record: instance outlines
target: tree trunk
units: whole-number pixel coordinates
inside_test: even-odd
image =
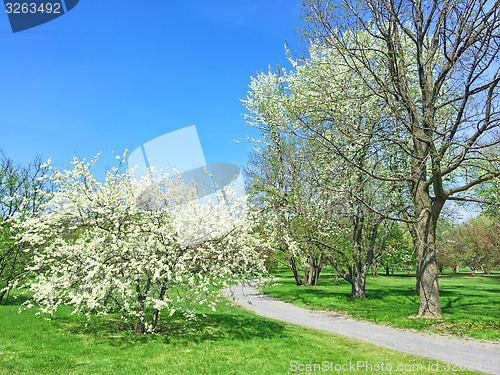
[[[444,201],[438,203],[436,197],[432,200],[427,190],[416,192],[417,221],[416,225],[417,239],[417,252],[419,261],[418,268],[418,278],[419,282],[417,286],[419,290],[420,302],[418,317],[423,318],[442,318],[442,314],[440,302],[438,279],[438,269],[436,260],[435,236],[438,217],[444,204]]]
[[[417,266],[416,271],[416,281],[415,288],[414,292],[418,294],[420,293],[420,272]]]
[[[319,283],[318,282],[319,277],[322,267],[322,266],[317,265],[315,268],[315,270],[313,282],[315,286]]]
[[[303,285],[299,270],[298,269],[296,259],[293,255],[290,255],[289,260],[289,264],[292,270],[295,280],[296,285],[298,286]]]
[[[375,261],[372,265],[371,270],[372,277],[377,277],[378,275],[378,266],[376,262]]]
[[[349,270],[350,272],[348,280],[351,284],[351,297],[357,299],[366,299],[365,286],[369,268],[373,261],[376,240],[378,231],[379,223],[377,222],[371,227],[371,234],[370,243],[363,260],[361,258],[361,251],[358,251],[359,260],[352,265]],[[361,230],[358,236],[355,236],[355,249],[362,250],[361,237]],[[360,242],[356,243],[357,239]]]
[[[304,279],[304,283],[302,283],[306,286],[316,286],[318,281],[319,276],[321,269],[321,268],[316,266],[308,270],[307,275],[308,276]]]
[[[420,292],[420,265],[419,248],[415,239],[414,247],[415,245],[415,258],[416,276],[416,280],[415,293],[419,294]]]
[[[167,286],[168,282],[166,280],[162,286],[161,285],[160,293],[158,299],[162,302],[164,298],[167,290]],[[154,330],[156,327],[158,321],[159,315],[159,309],[155,309],[153,313],[152,320],[152,329]]]
[[[366,298],[365,287],[366,279],[366,275],[358,274],[360,275],[354,276],[352,277],[351,286],[351,297],[357,299],[362,299]]]
[[[0,295],[0,302],[1,304],[4,297],[7,292],[7,290],[5,290],[1,292]]]
[[[420,305],[418,317],[429,318],[441,318],[442,316],[440,301],[438,279],[438,275],[435,252],[429,245],[425,245],[424,253],[420,265],[421,270],[420,277]]]
[[[158,321],[159,315],[159,309],[155,309],[153,313],[152,320],[152,329],[154,330],[156,327]]]
[[[304,272],[304,286],[316,286],[322,267],[322,257],[320,256],[315,257],[314,254],[309,254],[308,265],[307,272]]]
[[[136,325],[135,329],[135,333],[138,334],[144,334],[145,332],[145,324],[143,320],[141,319]]]
[[[364,254],[363,253],[363,241],[364,217],[362,211],[354,219],[353,247],[354,259],[352,267],[350,269],[350,281],[352,288],[351,293],[351,297],[357,299],[363,299],[366,297],[365,292],[365,285],[367,273],[367,268],[362,264],[361,260]],[[369,258],[369,263],[371,264],[373,258]],[[368,262],[367,257],[365,261]]]
[[[137,298],[140,308],[139,320],[135,328],[136,334],[141,334],[145,333],[145,323],[144,319],[145,313],[145,303],[146,297],[151,285],[151,277],[148,277],[146,285],[144,286],[144,290],[142,293],[141,290],[140,282],[138,279],[136,282],[136,288]]]

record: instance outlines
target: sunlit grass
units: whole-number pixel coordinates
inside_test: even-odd
[[[70,315],[71,308],[62,308],[51,321],[34,316],[34,309],[18,313],[20,300],[9,299],[8,304],[0,306],[0,374],[210,374],[278,374],[295,373],[290,366],[291,361],[301,364],[320,364],[325,361],[334,365],[360,361],[375,364],[383,362],[395,367],[399,364],[422,364],[423,371],[418,374],[431,374],[428,364],[436,361],[392,351],[386,348],[329,333],[313,330],[260,317],[241,308],[220,303],[217,312],[207,310],[194,321],[186,321],[180,314],[164,319],[159,327],[160,333],[153,335],[135,335],[116,317],[95,317],[88,322],[83,316]]]

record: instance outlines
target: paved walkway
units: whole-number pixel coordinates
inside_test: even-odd
[[[358,321],[325,313],[312,311],[263,295],[256,290],[254,285],[236,285],[229,289],[224,290],[223,293],[240,305],[262,316],[311,328],[332,332],[366,341],[399,351],[442,361],[491,374],[500,374],[500,344],[484,342],[477,340],[468,340],[456,338],[448,338],[435,335],[415,333],[366,322]]]

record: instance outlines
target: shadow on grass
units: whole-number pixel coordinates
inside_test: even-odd
[[[399,300],[398,310],[404,310],[408,307],[412,308],[418,305],[418,296],[412,288],[408,289],[398,287],[381,289],[366,289],[366,299],[355,299],[351,297],[351,288],[349,287],[335,290],[312,287],[297,287],[285,290],[281,290],[277,293],[270,292],[269,295],[287,302],[301,305],[312,309],[321,310],[323,309],[335,311],[341,311],[345,308],[354,308],[350,313],[355,315],[361,310],[366,311],[372,309],[382,309],[386,306],[393,308],[390,301],[395,299]],[[352,306],[358,306],[356,309]]]
[[[96,337],[107,340],[110,346],[120,347],[160,340],[168,344],[185,346],[194,343],[200,343],[208,341],[244,341],[256,338],[268,339],[287,336],[286,330],[283,324],[249,314],[241,314],[216,311],[197,316],[195,320],[186,320],[183,315],[177,313],[170,317],[164,317],[160,319],[155,335],[145,335],[135,334],[132,329],[117,317],[106,316],[94,317],[87,322],[86,317],[62,316],[57,318],[56,323],[59,329],[73,333]]]
[[[4,296],[4,297],[0,303],[0,306],[19,306],[23,304],[27,299],[28,301],[29,296],[22,294],[16,294],[12,295],[8,295]]]
[[[182,316],[175,316],[170,320],[165,322],[160,328],[159,332],[165,336],[165,340],[169,343],[186,343],[193,342],[197,343],[207,341],[234,340],[243,341],[255,338],[268,339],[268,338],[285,337],[286,333],[283,324],[267,319],[253,316],[249,314],[211,313],[202,317],[198,317],[196,321],[185,321]]]
[[[489,279],[500,280],[500,274],[496,273],[488,274],[482,273],[478,273],[474,276],[470,273],[466,273],[462,272],[460,273],[453,273],[441,275],[439,275],[439,278],[448,279],[472,279],[472,280],[476,279],[480,280],[482,278]]]
[[[382,290],[378,289],[373,290],[367,289],[366,292],[367,298],[374,299],[379,299],[381,300],[388,296],[395,297],[404,297],[412,299],[412,300],[418,298],[418,294],[412,289],[392,288],[386,288]]]
[[[146,343],[152,340],[162,340],[167,343],[183,345],[208,341],[248,340],[258,338],[266,338],[287,337],[287,331],[284,324],[265,318],[257,316],[242,309],[222,303],[215,312],[208,309],[201,310],[194,320],[187,320],[182,313],[176,313],[172,316],[161,314],[155,335],[144,335],[136,334],[130,326],[117,314],[101,316],[92,316],[89,320],[85,315],[71,314],[74,308],[70,306],[61,306],[54,315],[50,318],[52,327],[56,330],[108,341],[111,346],[119,346],[140,343]],[[2,300],[0,307],[19,307],[30,297],[15,290],[9,297]],[[23,313],[34,315],[36,307],[32,311]]]
[[[279,283],[284,286],[279,293],[274,293],[272,287],[267,294],[276,296],[285,292],[288,296],[292,296],[297,299],[301,299],[301,295],[311,295],[321,297],[331,297],[336,298],[350,296],[351,290],[350,284],[344,280],[334,283],[332,275],[324,275],[317,286],[309,287],[297,286],[289,279],[280,280]],[[479,275],[474,278],[461,274],[461,275],[448,277],[448,274],[445,278],[449,280],[452,279],[458,283],[447,283],[440,286],[440,295],[452,297],[456,295],[464,296],[464,285],[459,282],[465,279],[478,282],[473,286],[474,294],[480,291],[490,294],[500,292],[500,288],[492,287],[491,283],[484,283],[484,285],[480,285],[481,280],[495,280],[500,278],[500,275]],[[373,279],[367,282],[366,292],[367,298],[374,299],[381,299],[388,296],[402,296],[406,297],[419,296],[414,291],[414,285],[409,286],[406,284],[388,286],[384,284],[377,285]],[[384,276],[380,279],[391,280],[406,279],[406,275],[388,276]]]
[[[454,311],[454,309],[458,306],[464,305],[460,302],[463,301],[463,297],[455,297],[453,298],[448,298],[443,305],[443,302],[441,306],[443,312],[445,313],[448,311]],[[451,293],[444,293],[445,295],[449,294],[453,294]],[[442,297],[443,293],[441,293]]]

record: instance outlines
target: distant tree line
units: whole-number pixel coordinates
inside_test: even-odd
[[[51,185],[49,179],[41,179],[43,172],[41,159],[38,155],[27,165],[19,165],[0,151],[0,304],[15,281],[25,274],[25,270],[31,259],[31,253],[24,250],[22,246],[16,240],[16,236],[20,234],[12,219],[23,221],[35,214],[39,208],[45,201],[42,191],[47,191],[51,189]]]

